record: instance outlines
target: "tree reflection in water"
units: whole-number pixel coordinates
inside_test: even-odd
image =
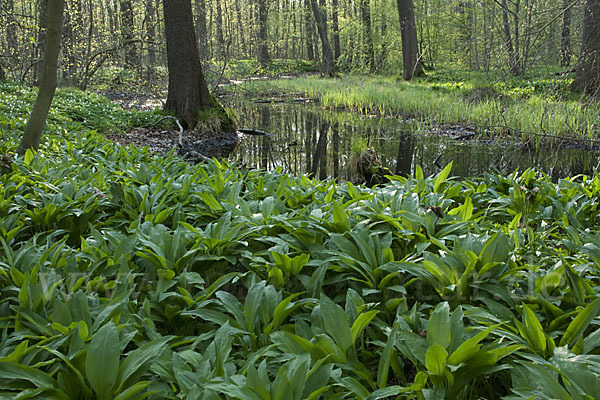
[[[497,143],[489,141],[457,140],[441,135],[427,135],[414,131],[414,125],[391,118],[361,117],[347,113],[326,111],[312,105],[284,104],[255,104],[246,102],[234,105],[240,118],[240,126],[253,128],[272,133],[272,136],[262,137],[246,136],[232,158],[249,167],[271,170],[277,167],[294,174],[310,174],[321,179],[345,177],[344,171],[350,152],[351,138],[363,137],[374,148],[382,164],[397,174],[407,176],[412,174],[416,165],[420,165],[426,175],[439,172],[440,168],[453,161],[452,175],[457,176],[479,176],[486,172],[508,173],[518,168],[522,170],[534,167],[548,174],[554,179],[581,174],[591,174],[598,161],[598,152],[579,148],[552,149],[548,148],[532,149],[517,144]]]

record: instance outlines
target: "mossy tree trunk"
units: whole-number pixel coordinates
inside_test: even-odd
[[[163,0],[164,16],[166,36],[168,70],[169,74],[168,94],[165,109],[173,112],[186,128],[193,129],[199,121],[199,114],[201,110],[217,107],[217,102],[210,94],[203,75],[194,27],[191,0]]]
[[[47,19],[47,31],[45,44],[42,74],[40,81],[38,94],[31,114],[23,136],[16,153],[23,155],[29,148],[38,149],[41,141],[42,133],[57,85],[57,71],[58,61],[61,45],[61,39],[63,24],[64,8],[65,4],[64,0],[48,0]]]

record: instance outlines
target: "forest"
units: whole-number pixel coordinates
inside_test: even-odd
[[[600,387],[600,0],[0,0],[0,399],[120,400],[135,399],[248,400],[437,399],[596,399]]]

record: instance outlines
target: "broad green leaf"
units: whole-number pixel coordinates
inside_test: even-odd
[[[150,381],[140,381],[130,387],[122,392],[116,395],[113,400],[127,400],[131,399],[135,397],[135,400],[139,399],[141,397],[136,397],[139,393],[145,390],[151,383]]]
[[[111,322],[101,327],[94,335],[87,350],[86,361],[86,376],[92,388],[97,395],[99,399],[110,399],[112,390],[115,385],[119,369],[120,351],[119,333],[115,324]]]
[[[440,190],[441,186],[445,183],[450,173],[452,168],[453,162],[451,161],[438,175],[435,180],[433,186],[433,192],[437,193],[441,191]]]
[[[347,377],[342,378],[341,383],[346,389],[350,391],[350,393],[356,397],[366,399],[370,395],[370,391],[356,379],[352,377],[347,376]]]
[[[341,204],[335,200],[334,201],[332,206],[333,222],[339,232],[348,232],[351,228],[350,221],[348,216],[345,210]]]
[[[425,360],[426,367],[429,372],[434,375],[443,375],[446,368],[445,365],[448,355],[447,351],[441,346],[437,344],[433,344],[435,345],[430,346],[426,353]]]
[[[480,342],[488,336],[490,332],[494,330],[498,325],[494,325],[470,338],[464,341],[448,358],[447,363],[451,365],[458,365],[472,357],[475,356],[481,347]]]
[[[538,353],[542,353],[546,351],[547,346],[546,337],[545,333],[537,317],[533,311],[525,304],[522,305],[524,316],[524,321],[526,330],[530,343]]]
[[[451,332],[450,325],[451,321],[450,316],[450,308],[448,302],[444,302],[437,305],[429,320],[427,327],[427,342],[431,345],[437,344],[446,350],[451,341]]]
[[[353,343],[351,329],[349,325],[347,317],[343,309],[338,305],[333,302],[330,298],[323,294],[321,294],[319,308],[320,306],[321,319],[325,332],[332,337],[337,344],[341,347],[344,352],[351,348]]]
[[[57,386],[56,380],[47,374],[38,369],[26,366],[16,362],[6,361],[0,361],[0,382],[5,383],[13,381],[25,381],[30,383],[39,388],[53,388]],[[18,386],[15,384],[12,388],[25,388],[25,386]]]
[[[377,372],[377,386],[381,389],[385,388],[388,383],[389,370],[392,360],[393,353],[394,347],[396,343],[396,339],[398,334],[398,327],[396,326],[392,328],[392,329],[387,342],[383,351],[379,359],[378,367]]]
[[[118,370],[117,383],[118,387],[116,392],[119,393],[138,382],[139,378],[150,366],[153,361],[158,358],[165,348],[166,343],[170,340],[170,337],[161,337],[142,345],[128,354],[121,364]]]
[[[367,312],[360,314],[356,319],[352,325],[351,330],[352,338],[352,342],[355,346],[357,340],[363,331],[373,318],[378,314],[378,310],[372,310]]]
[[[569,345],[571,348],[583,335],[583,334],[591,322],[600,312],[600,298],[596,298],[593,302],[589,303],[583,310],[581,310],[569,325],[560,341],[559,346]]]

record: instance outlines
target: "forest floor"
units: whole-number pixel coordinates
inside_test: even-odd
[[[220,133],[209,130],[203,130],[197,129],[180,132],[177,128],[153,125],[144,127],[135,127],[125,132],[108,135],[109,139],[124,146],[133,145],[137,147],[147,146],[151,152],[158,154],[166,154],[173,151],[190,163],[196,163],[212,157],[225,158],[234,151],[239,143],[240,137],[239,132],[226,132]],[[164,102],[165,93],[151,94],[135,91],[104,90],[98,92],[126,110],[139,110],[148,111],[161,109]],[[172,121],[171,125],[175,125]]]

